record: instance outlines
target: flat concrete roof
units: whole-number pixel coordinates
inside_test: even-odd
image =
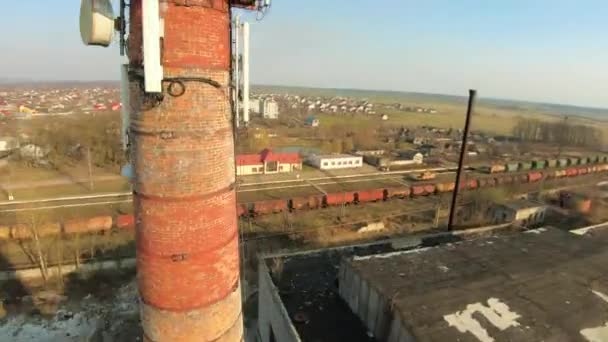
[[[311,155],[310,157],[318,158],[323,159],[333,159],[352,158],[360,158],[364,157],[361,155],[341,154],[324,154],[322,155]]]
[[[530,200],[524,199],[520,199],[500,204],[503,206],[514,210],[518,210],[530,208],[546,207],[546,205],[539,202],[537,202]]]
[[[389,302],[393,313],[416,341],[471,341],[475,342],[512,341],[608,341],[608,229],[593,231],[581,236],[555,229],[550,228],[460,242],[414,251],[406,251],[354,257],[345,262],[350,269]]]

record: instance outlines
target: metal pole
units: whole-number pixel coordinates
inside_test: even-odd
[[[94,189],[94,185],[92,176],[91,153],[90,147],[88,147],[87,152],[88,167],[89,181],[89,185],[90,191],[93,191]]]
[[[249,92],[250,88],[249,57],[249,46],[250,36],[249,23],[245,21],[242,25],[243,42],[242,65],[243,92],[242,96],[243,98],[243,120],[246,126],[248,126],[250,118],[249,117]]]
[[[234,68],[234,80],[235,102],[234,101],[235,108],[235,127],[238,128],[240,123],[240,102],[239,98],[240,92],[240,70],[239,35],[241,30],[240,27],[240,15],[236,15],[235,19],[233,32],[234,36],[234,45],[235,45],[233,58],[235,59]]]
[[[462,145],[460,153],[458,169],[456,177],[455,186],[453,193],[452,202],[450,211],[448,227],[448,232],[453,230],[454,219],[456,208],[456,203],[460,187],[460,181],[462,174],[464,161],[466,154],[468,138],[472,114],[473,113],[476,96],[476,90],[469,90],[469,98],[467,111],[465,125],[463,134]]]

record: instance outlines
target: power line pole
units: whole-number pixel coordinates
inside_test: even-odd
[[[469,98],[467,111],[465,125],[463,134],[462,145],[460,153],[458,169],[456,177],[455,186],[453,193],[452,202],[450,212],[448,227],[448,232],[453,230],[454,219],[456,208],[456,203],[460,187],[460,181],[462,174],[464,161],[466,154],[468,138],[469,133],[472,114],[473,113],[476,96],[477,93],[476,90],[469,90]]]
[[[89,177],[89,187],[90,191],[93,191],[94,189],[94,185],[92,175],[92,169],[91,154],[90,147],[88,147],[87,150],[88,171]]]

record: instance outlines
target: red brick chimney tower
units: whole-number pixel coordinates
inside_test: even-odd
[[[134,202],[136,219],[138,284],[141,301],[141,317],[145,341],[161,342],[200,341],[243,341],[239,273],[238,237],[234,185],[235,181],[233,135],[229,89],[230,47],[230,8],[228,0],[162,0],[159,13],[164,20],[164,37],[161,43],[164,78],[191,78],[183,81],[185,92],[180,96],[171,96],[167,91],[168,83],[164,82],[164,99],[157,101],[145,94],[140,86],[141,80],[134,77],[130,80],[132,160],[134,164]],[[141,0],[132,0],[130,11],[129,57],[131,71],[142,68],[142,35]],[[192,78],[203,78],[219,82],[215,86]]]

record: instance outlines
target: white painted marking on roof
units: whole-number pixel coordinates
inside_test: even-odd
[[[604,222],[599,224],[581,228],[575,229],[570,231],[570,233],[578,235],[584,235],[591,231],[602,228],[607,228],[608,226],[608,222]]]
[[[608,295],[602,293],[598,291],[592,290],[592,294],[593,293],[601,299],[607,303],[608,303]]]
[[[531,234],[536,234],[538,235],[542,233],[548,231],[544,228],[539,228],[537,229],[533,229],[525,231],[524,233]]]
[[[584,329],[580,331],[580,333],[587,341],[592,342],[604,342],[608,341],[608,322],[604,325],[599,327],[593,328]]]
[[[449,271],[449,268],[447,266],[443,265],[440,265],[438,266],[439,270],[440,270],[445,273]]]
[[[503,331],[510,327],[515,327],[520,325],[516,320],[522,316],[511,311],[509,307],[498,299],[492,298],[487,300],[488,307],[480,303],[468,304],[465,310],[444,316],[444,320],[451,326],[454,326],[459,332],[464,333],[468,332],[472,334],[481,342],[493,342],[495,341],[481,325],[477,320],[473,318],[473,314],[478,313],[482,314],[490,323],[500,330]]]
[[[382,254],[373,255],[361,256],[356,256],[352,259],[355,261],[367,260],[372,259],[382,259],[389,258],[401,255],[417,253],[423,252],[431,248],[429,247],[424,247],[426,248],[422,248],[410,250],[394,252]]]

